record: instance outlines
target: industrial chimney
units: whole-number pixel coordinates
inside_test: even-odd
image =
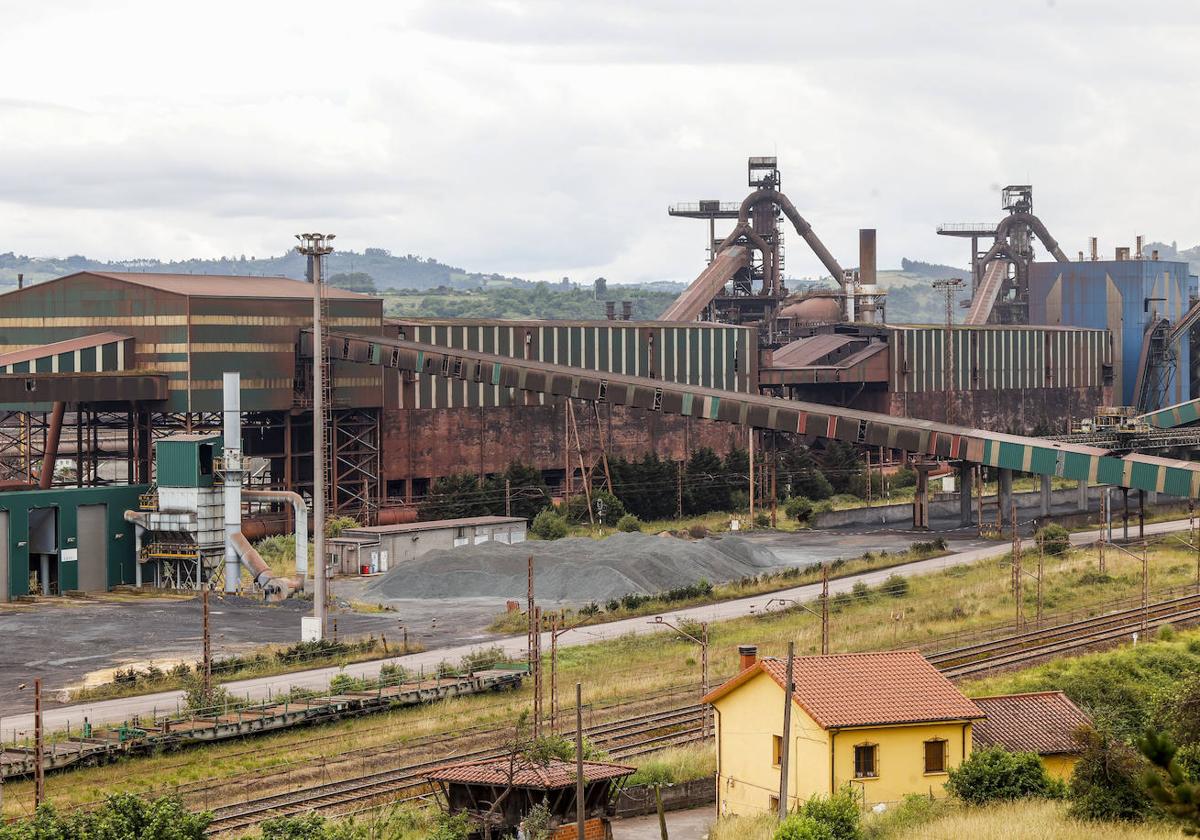
[[[1135,258],[1139,260],[1143,258],[1144,236],[1140,234],[1135,237],[1136,249],[1136,254]]]
[[[24,285],[24,278],[23,273],[18,273],[17,278],[17,283],[18,289],[22,289]]]
[[[1093,236],[1094,237],[1089,237],[1090,257],[1092,262],[1098,261],[1098,238]]]
[[[626,300],[622,302],[622,320],[631,321],[632,317],[633,306],[632,301]]]
[[[859,275],[860,289],[863,300],[861,308],[862,321],[873,324],[876,320],[876,301],[875,294],[877,289],[876,266],[877,260],[876,229],[859,229]]]
[[[605,308],[607,320],[611,321],[616,319],[615,308],[615,301],[605,301]]]

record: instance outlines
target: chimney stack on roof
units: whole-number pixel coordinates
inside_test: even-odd
[[[615,301],[605,301],[606,318],[611,321],[616,319],[615,308]]]
[[[1092,262],[1098,261],[1098,237],[1089,237],[1090,255]]]
[[[622,301],[622,320],[631,321],[632,319],[633,304],[631,300]]]
[[[738,648],[740,663],[740,671],[744,671],[754,666],[757,661],[757,646],[753,645],[740,645]]]
[[[1137,235],[1135,240],[1136,244],[1136,259],[1143,259],[1144,241],[1144,236],[1140,234]]]
[[[24,277],[23,273],[18,273],[17,278],[17,285],[18,289],[22,289],[24,285]]]
[[[1128,261],[1130,258],[1130,248],[1126,246],[1115,248],[1115,257],[1116,261]]]

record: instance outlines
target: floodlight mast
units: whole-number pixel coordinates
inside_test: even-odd
[[[334,251],[332,244],[335,234],[303,233],[295,235],[298,242],[297,251],[308,258],[307,277],[313,288],[312,398],[313,402],[313,490],[314,580],[314,615],[318,620],[320,640],[325,636],[327,598],[327,565],[325,553],[325,459],[324,432],[326,425],[324,350],[322,315],[323,258]]]

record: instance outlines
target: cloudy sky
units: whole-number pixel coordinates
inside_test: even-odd
[[[1194,117],[1200,86],[1196,52],[1200,7],[1190,0],[1130,3],[1113,0],[1015,0],[991,4],[913,0],[710,2],[706,0],[441,0],[418,2],[215,0],[192,4],[135,0],[0,0],[0,249],[45,256],[81,253],[99,258],[258,255],[282,252],[299,230],[333,230],[340,244],[431,256],[470,269],[544,278],[692,279],[703,262],[703,224],[666,217],[667,204],[685,200],[744,197],[746,156],[778,154],[785,191],[844,265],[857,263],[857,227],[878,227],[881,267],[907,256],[964,264],[967,248],[933,234],[937,222],[995,220],[1003,183],[1032,182],[1037,212],[1071,255],[1097,234],[1106,253],[1140,233],[1187,247],[1200,241],[1200,125]],[[821,266],[794,238],[787,254],[789,275],[817,275]]]

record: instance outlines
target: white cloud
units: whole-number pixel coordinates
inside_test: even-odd
[[[48,255],[179,257],[282,252],[297,229],[328,228],[350,248],[371,245],[434,256],[464,267],[547,278],[690,279],[703,263],[704,225],[666,217],[667,203],[745,194],[744,157],[778,153],[787,193],[844,265],[856,263],[857,227],[878,228],[881,265],[908,256],[964,263],[965,248],[933,234],[937,222],[998,218],[998,185],[1030,180],[1037,210],[1070,254],[1098,234],[1107,249],[1140,233],[1189,244],[1197,239],[1197,127],[1187,118],[1200,80],[1190,51],[1200,20],[1191,2],[1013,2],[1001,5],[911,2],[757,4],[753,13],[727,2],[588,2],[513,0],[412,3],[212,2],[200,6],[138,1],[31,4],[0,0],[7,24],[0,36],[7,69],[0,81],[0,249]],[[818,274],[819,263],[792,236],[787,258],[790,274]]]

